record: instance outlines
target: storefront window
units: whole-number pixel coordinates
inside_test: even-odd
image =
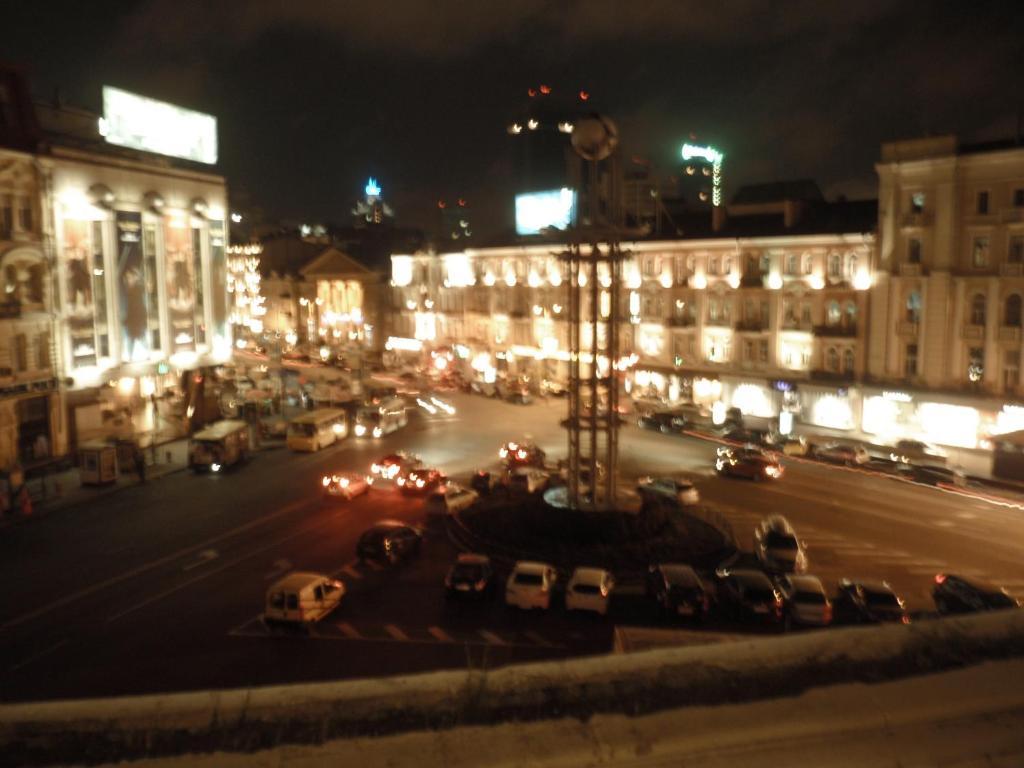
[[[205,303],[202,262],[202,230],[198,227],[192,227],[192,242],[193,274],[195,285],[194,293],[195,297],[194,310],[195,338],[196,344],[207,344],[206,333]]]
[[[225,241],[224,226],[223,221],[210,221],[210,262],[212,301],[212,316],[215,336],[228,342],[227,327],[227,310]],[[358,304],[346,306],[345,309],[350,312],[356,307],[361,308],[361,300]],[[361,290],[357,284],[354,289]]]

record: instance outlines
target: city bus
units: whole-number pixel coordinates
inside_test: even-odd
[[[247,458],[249,447],[249,428],[246,422],[238,420],[221,420],[194,434],[191,439],[189,447],[189,466],[196,472],[210,471],[218,472]]]
[[[389,397],[374,405],[366,405],[360,408],[356,414],[354,432],[357,437],[366,437],[379,438],[406,426],[408,420],[405,401],[397,397]]]
[[[298,451],[316,451],[346,437],[348,431],[345,411],[340,409],[316,409],[291,420],[287,432],[286,444],[288,448]]]

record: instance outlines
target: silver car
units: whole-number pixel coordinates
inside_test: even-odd
[[[807,567],[807,559],[804,544],[798,538],[793,528],[783,516],[774,515],[765,518],[755,529],[754,538],[754,551],[763,568],[770,573],[804,573]]]
[[[788,621],[794,624],[806,626],[828,626],[832,620],[832,604],[819,577],[808,575],[784,575],[777,578],[776,582],[783,596],[785,614]]]

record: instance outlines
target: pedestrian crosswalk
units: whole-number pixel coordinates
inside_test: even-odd
[[[249,638],[297,637],[322,640],[381,643],[406,643],[464,645],[504,647],[528,647],[558,649],[565,647],[563,643],[548,638],[536,631],[505,628],[480,628],[429,626],[412,626],[387,623],[334,621],[329,617],[320,623],[303,628],[269,624],[259,615],[228,632],[229,636]]]

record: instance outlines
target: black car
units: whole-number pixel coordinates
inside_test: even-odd
[[[495,581],[490,559],[484,555],[469,553],[458,554],[457,560],[449,570],[445,578],[446,597],[483,597],[493,592]]]
[[[906,479],[919,483],[937,486],[943,485],[957,487],[966,487],[968,482],[966,476],[962,471],[952,468],[929,465],[914,465],[898,463],[896,465],[898,474]]]
[[[671,411],[655,411],[642,414],[638,417],[637,425],[642,428],[660,431],[665,434],[676,433],[680,433],[686,428],[686,420],[681,414]]]
[[[903,601],[886,582],[862,581],[843,579],[839,584],[837,595],[833,602],[834,619],[838,623],[911,623]]]
[[[967,613],[1020,607],[1021,603],[1004,589],[989,583],[950,574],[938,574],[935,578],[935,584],[932,595],[937,611],[941,614]]]
[[[659,610],[664,617],[676,616],[691,617],[699,621],[705,617],[709,609],[709,599],[703,583],[693,568],[686,564],[652,564],[647,572],[646,587],[647,595],[656,602]]]
[[[717,600],[719,606],[725,614],[736,619],[761,622],[780,627],[784,619],[782,595],[766,574],[758,570],[739,569],[737,570],[720,570],[716,573],[717,579]]]
[[[361,560],[373,560],[394,565],[419,553],[422,545],[422,535],[416,528],[398,521],[380,521],[361,535],[356,546],[357,557]]]

